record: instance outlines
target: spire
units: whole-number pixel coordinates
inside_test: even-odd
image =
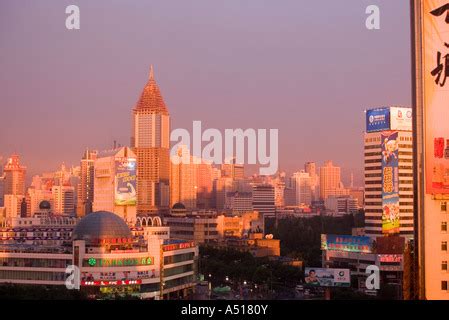
[[[154,80],[154,76],[153,65],[151,63],[150,67],[149,78],[149,80]]]
[[[149,72],[149,79],[145,86],[135,107],[135,110],[145,110],[153,112],[157,112],[168,115],[168,112],[158,86],[154,78],[154,74],[153,65],[151,65]]]

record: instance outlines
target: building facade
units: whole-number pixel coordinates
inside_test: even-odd
[[[154,213],[159,209],[168,209],[169,205],[169,184],[170,156],[169,152],[170,144],[170,118],[169,113],[154,77],[153,70],[151,66],[149,79],[143,90],[139,99],[133,110],[133,121],[131,143],[131,147],[137,158],[137,213]]]

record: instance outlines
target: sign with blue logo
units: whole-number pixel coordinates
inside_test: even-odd
[[[366,132],[375,132],[379,131],[390,130],[391,122],[390,108],[381,108],[379,109],[371,109],[366,111]]]

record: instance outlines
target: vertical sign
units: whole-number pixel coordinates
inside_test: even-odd
[[[399,154],[398,135],[397,131],[381,132],[382,170],[382,233],[389,234],[399,233],[400,221],[399,216],[399,173],[398,158]]]
[[[423,49],[423,85],[424,117],[425,121],[424,126],[425,146],[425,169],[426,193],[431,195],[442,194],[449,194],[449,78],[449,0],[425,0],[423,4],[422,29]]]
[[[137,201],[136,192],[136,159],[132,158],[116,158],[115,163],[115,205],[136,205],[136,199]]]

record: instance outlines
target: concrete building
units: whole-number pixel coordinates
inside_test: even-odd
[[[8,159],[6,164],[5,164],[3,172],[4,172],[4,194],[14,195],[18,195],[25,196],[25,185],[26,167],[21,165],[19,155],[14,154]]]
[[[275,217],[275,197],[274,186],[267,184],[257,184],[253,186],[253,210],[258,212],[262,214],[264,218],[267,217]]]
[[[79,273],[70,282],[74,289],[83,291],[97,299],[105,299],[118,296],[130,295],[145,299],[165,299],[185,297],[192,292],[197,280],[197,270],[198,248],[191,242],[170,240],[170,229],[161,225],[160,218],[140,219],[135,226],[129,227],[120,217],[110,212],[93,212],[77,222],[73,217],[56,217],[19,219],[13,227],[0,228],[0,283],[12,283],[26,285],[60,286],[65,288],[67,275],[66,268],[73,265],[79,267]],[[40,240],[35,240],[37,232]]]
[[[133,122],[131,142],[131,147],[137,158],[137,212],[143,214],[150,213],[154,213],[158,210],[164,210],[169,208],[169,202],[170,156],[169,152],[170,144],[169,138],[170,134],[170,116],[158,86],[154,78],[153,69],[151,66],[149,79],[142,92],[140,97],[133,110]]]
[[[52,195],[54,207],[53,208],[54,213],[58,215],[75,215],[75,191],[73,186],[62,185],[64,186],[52,186]]]
[[[228,192],[226,197],[225,210],[229,210],[233,213],[240,214],[253,211],[253,196],[251,192],[241,192],[237,191],[235,192]]]
[[[348,190],[343,187],[341,180],[341,168],[333,165],[333,161],[326,161],[323,167],[320,167],[320,198],[323,200],[330,196],[337,196],[344,195],[348,194]]]
[[[332,213],[337,215],[354,214],[358,212],[358,204],[357,199],[355,199],[350,196],[341,196],[337,197],[333,196],[329,196],[325,201],[325,205],[327,213]]]
[[[312,204],[313,195],[312,184],[312,179],[309,173],[304,171],[300,171],[294,173],[291,178],[291,185],[295,192],[295,205],[299,205],[303,204],[310,205]]]
[[[129,147],[123,147],[99,153],[94,163],[94,187],[95,191],[93,201],[93,211],[107,211],[112,212],[118,215],[127,223],[132,224],[136,223],[136,204],[137,200],[136,183],[136,157]]]
[[[93,211],[92,207],[94,199],[94,163],[97,157],[98,151],[92,150],[87,149],[84,153],[81,160],[80,164],[79,179],[79,183],[77,187],[77,216],[82,217],[89,213]]]
[[[188,209],[193,209],[197,207],[197,168],[200,161],[191,156],[189,150],[186,145],[182,145],[177,149],[177,154],[171,156],[170,169],[170,208],[176,203],[181,203]]]
[[[413,140],[411,128],[411,108],[392,108],[371,109],[366,111],[367,121],[367,131],[364,135],[365,188],[365,227],[367,236],[375,237],[385,234],[399,234],[409,239],[413,238],[414,231],[413,168]],[[409,117],[408,125],[402,125],[399,131],[387,121],[380,126],[381,118],[386,117],[394,119],[399,111],[403,112],[403,117]],[[378,121],[380,127],[375,125]]]

